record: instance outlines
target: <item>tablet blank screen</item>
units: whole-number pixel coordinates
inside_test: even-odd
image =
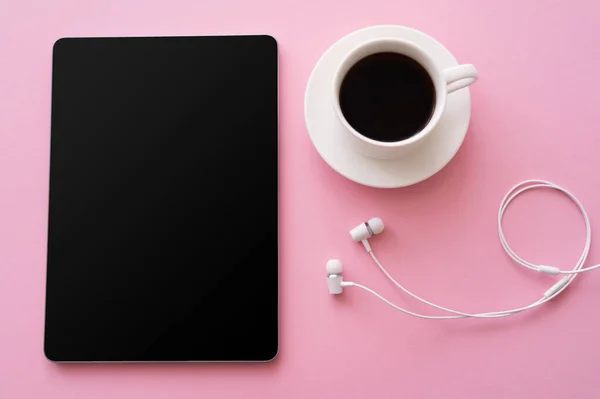
[[[46,357],[56,361],[259,361],[272,359],[278,351],[278,144],[277,43],[270,36],[224,36],[212,37],[66,38],[54,45],[52,79],[52,115],[45,343]]]

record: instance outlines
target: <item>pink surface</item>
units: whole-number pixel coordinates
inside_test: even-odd
[[[496,233],[496,211],[502,195],[513,184],[525,178],[547,178],[574,191],[587,208],[593,223],[600,220],[600,137],[597,118],[600,60],[599,4],[592,1],[497,1],[463,0],[277,1],[273,0],[165,1],[2,1],[0,15],[0,398],[287,398],[325,397],[330,398],[598,398],[600,394],[596,366],[600,360],[599,329],[600,273],[581,276],[562,298],[534,313],[495,321],[425,321],[402,316],[361,291],[351,290],[336,299],[326,294],[323,265],[332,256],[345,262],[346,277],[374,288],[401,304],[427,311],[395,292],[346,232],[360,221],[378,214],[388,223],[386,233],[372,243],[383,263],[406,285],[429,299],[470,311],[495,310],[530,302],[546,289],[553,277],[531,274],[512,264],[501,250]],[[224,33],[268,33],[279,40],[281,75],[281,345],[278,360],[267,364],[199,364],[59,365],[48,362],[42,353],[49,139],[51,52],[53,42],[61,36],[150,35],[205,35]],[[432,179],[410,188],[387,191],[358,186],[335,173],[317,156],[304,126],[303,99],[306,80],[319,57],[335,40],[356,29],[375,24],[398,24],[414,27],[436,37],[462,61],[476,64],[481,79],[472,89],[472,121],[465,143],[453,161]],[[512,208],[506,218],[507,237],[518,252],[530,260],[570,269],[577,258],[584,241],[583,222],[569,201],[548,191],[525,194]],[[594,238],[588,264],[600,262],[600,240]]]

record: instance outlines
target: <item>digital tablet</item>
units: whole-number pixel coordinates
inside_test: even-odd
[[[51,138],[45,327],[44,351],[49,360],[63,362],[238,361],[269,361],[278,354],[278,81],[277,42],[267,35],[246,36],[172,37],[62,38],[54,44],[52,69]]]

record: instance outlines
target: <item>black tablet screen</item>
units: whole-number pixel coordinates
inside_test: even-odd
[[[54,361],[260,361],[272,359],[278,351],[278,187],[277,44],[270,36],[222,36],[216,37],[70,38],[58,40],[53,49],[51,151],[45,341],[45,354]]]

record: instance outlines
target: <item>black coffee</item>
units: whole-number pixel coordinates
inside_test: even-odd
[[[357,62],[347,73],[341,85],[339,99],[342,112],[349,124],[362,135],[377,141],[392,142],[404,140],[416,134],[426,126],[433,114],[435,102],[435,87],[429,74],[418,62],[407,56],[391,52],[370,55]]]

